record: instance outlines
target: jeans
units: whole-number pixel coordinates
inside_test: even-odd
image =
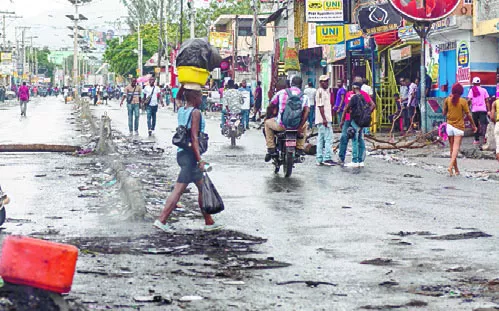
[[[27,104],[28,101],[23,101],[21,100],[20,102],[21,114],[25,116],[26,116]]]
[[[275,141],[275,132],[281,132],[286,130],[284,127],[277,123],[277,121],[273,118],[265,120],[265,132],[266,144],[268,149],[272,149],[276,148]],[[302,128],[303,138],[297,138],[296,149],[300,150],[304,150],[306,140],[307,132],[307,124],[305,123]]]
[[[477,112],[472,112],[472,117],[475,124],[478,130],[477,131],[474,135],[475,142],[480,140],[480,136],[485,136],[486,131],[488,123],[487,116],[487,112],[484,112],[481,111]]]
[[[154,131],[155,130],[156,122],[156,117],[158,109],[158,106],[149,106],[151,105],[147,106],[147,122],[148,130]]]
[[[363,136],[363,131],[361,127],[360,127],[352,120],[350,125],[354,128],[356,133],[352,141],[352,162],[355,163],[359,163],[364,162],[365,152],[366,148],[365,147],[365,142]]]
[[[139,123],[139,104],[127,104],[128,114],[128,121],[129,131],[133,133],[133,130],[138,131]],[[135,121],[134,119],[135,116]]]
[[[249,124],[250,110],[246,109],[242,109],[241,111],[242,119],[243,124],[245,129],[249,129]]]
[[[227,113],[226,109],[223,109],[221,112],[221,123],[220,128],[223,128],[225,124],[226,120],[226,115]]]
[[[339,157],[342,162],[344,162],[345,161],[346,153],[348,145],[349,138],[348,137],[348,129],[351,125],[351,121],[345,121],[341,130],[340,144],[339,153]]]
[[[321,163],[324,161],[332,160],[332,153],[333,135],[332,124],[333,123],[329,122],[327,128],[322,124],[317,125],[318,129],[317,150],[316,157],[317,163]]]
[[[315,105],[311,105],[313,106],[310,106],[310,110],[309,114],[308,119],[309,128],[311,129],[315,123]]]
[[[343,111],[337,111],[337,121],[339,125],[341,122],[342,117],[343,113]]]

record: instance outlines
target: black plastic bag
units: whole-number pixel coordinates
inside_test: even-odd
[[[224,209],[224,204],[222,199],[211,180],[206,172],[203,177],[202,196],[203,210],[208,214],[216,214],[222,212]]]
[[[222,60],[217,49],[211,46],[206,39],[197,39],[190,39],[184,42],[180,48],[176,60],[176,66],[192,66],[205,69],[209,71],[219,67]]]

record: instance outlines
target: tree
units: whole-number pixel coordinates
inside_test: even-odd
[[[49,56],[51,52],[50,51],[48,47],[45,47],[42,49],[35,48],[33,51],[34,56],[36,57],[38,64],[38,73],[41,74],[45,75],[45,77],[49,77],[51,78],[53,77],[53,73],[55,66],[55,64],[49,61]],[[26,56],[27,60],[31,60],[32,59],[32,55],[28,49],[26,52]]]
[[[130,28],[133,32],[137,32],[137,25],[144,25],[150,23],[158,23],[160,14],[159,1],[155,0],[121,0],[122,2],[128,10],[128,15],[127,22]]]
[[[104,61],[110,64],[110,69],[120,75],[127,75],[129,74],[136,75],[137,64],[138,60],[138,53],[136,53],[138,45],[138,41],[137,34],[132,34],[124,37],[120,45],[119,38],[115,38],[107,42],[107,47],[103,57],[104,57]],[[158,46],[158,36],[159,30],[158,25],[147,24],[141,26],[141,38],[143,41],[143,59],[146,60],[153,56],[154,53],[157,52]]]

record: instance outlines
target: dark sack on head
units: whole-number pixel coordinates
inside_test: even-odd
[[[176,58],[176,67],[185,66],[192,66],[205,69],[211,71],[216,68],[219,67],[222,60],[217,49],[213,47],[204,39],[189,39],[183,43],[180,49]]]
[[[285,89],[288,96],[285,108],[281,116],[282,123],[286,129],[297,129],[301,122],[302,117],[303,95],[303,91],[298,95],[294,95],[289,89]]]
[[[362,95],[354,95],[351,100],[352,101],[351,106],[351,117],[354,122],[360,127],[371,127],[371,113],[372,113],[370,105],[366,101]]]
[[[222,212],[224,209],[224,204],[222,199],[211,180],[205,172],[203,179],[202,194],[202,205],[203,211],[209,214],[214,214]]]

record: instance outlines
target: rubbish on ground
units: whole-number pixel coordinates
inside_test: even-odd
[[[105,183],[104,186],[108,186],[107,187],[115,185],[117,183],[117,179],[115,177],[114,179],[110,181]]]
[[[309,287],[317,287],[320,285],[326,285],[333,286],[337,286],[336,284],[328,282],[318,281],[287,281],[285,282],[279,282],[275,284],[279,285],[283,285],[296,284],[303,283],[307,285]]]
[[[202,300],[204,299],[204,297],[198,296],[184,296],[179,299],[180,302],[189,302],[193,301]]]
[[[162,300],[162,296],[158,295],[154,295],[152,296],[140,296],[134,297],[134,301],[139,302],[161,302]]]
[[[365,260],[359,263],[362,264],[367,264],[381,266],[393,265],[394,263],[392,259],[386,258],[374,258],[376,259]]]
[[[245,285],[245,282],[241,281],[223,281],[222,283],[225,285]]]
[[[390,206],[396,205],[396,203],[394,202],[385,202],[385,205]]]
[[[427,237],[427,239],[438,240],[455,240],[472,239],[484,237],[488,238],[493,236],[480,231],[476,231],[474,232],[468,232],[460,234],[453,234],[445,235],[441,236]]]

